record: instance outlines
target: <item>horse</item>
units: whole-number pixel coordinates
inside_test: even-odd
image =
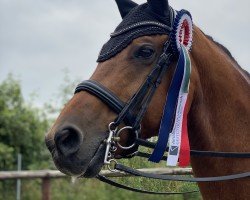
[[[187,123],[188,135],[191,149],[230,152],[250,152],[249,138],[250,122],[250,106],[249,101],[250,97],[249,74],[243,70],[225,47],[203,33],[195,24],[193,30],[193,41],[192,48],[189,53],[192,69],[190,76],[189,91],[187,99]],[[139,5],[130,0],[116,1],[123,21],[111,37],[113,44],[106,43],[99,56],[97,68],[90,79],[109,90],[123,102],[129,102],[133,96],[139,89],[153,68],[157,64],[164,49],[164,45],[169,38],[167,31],[160,29],[165,25],[169,25],[171,13],[174,13],[167,0],[148,0],[144,5]],[[56,167],[64,173],[69,175],[90,178],[95,177],[100,171],[104,163],[106,142],[109,132],[108,125],[117,118],[117,112],[95,95],[85,90],[76,93],[65,106],[54,124],[46,136],[45,140],[48,148],[51,152]],[[140,125],[140,139],[147,139],[158,135],[164,108],[166,95],[171,85],[171,81],[176,69],[177,58],[173,58],[169,66],[164,73],[161,81],[146,109]],[[231,158],[199,157],[191,156],[191,165],[195,177],[208,177],[229,175],[249,171],[250,165],[250,160],[245,158]],[[227,181],[198,183],[203,199],[250,199],[250,184],[249,177]],[[132,154],[136,151],[137,145],[127,150],[118,146],[115,152],[115,158],[122,158]],[[130,145],[133,140],[128,130],[120,136],[120,142],[123,146]],[[154,23],[148,24],[136,23],[132,22],[136,18],[154,18]],[[122,119],[123,125],[129,123]],[[120,37],[123,42],[119,47]]]

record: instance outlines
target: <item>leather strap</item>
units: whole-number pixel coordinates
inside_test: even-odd
[[[207,177],[191,178],[182,176],[164,175],[151,174],[139,171],[123,165],[121,164],[116,164],[114,168],[115,169],[126,173],[131,174],[135,176],[138,176],[147,178],[164,180],[173,181],[192,182],[215,182],[232,180],[244,178],[249,178],[250,176],[250,172],[241,173],[237,174],[223,176],[213,177]]]
[[[122,111],[126,104],[122,101],[111,91],[107,88],[102,85],[96,81],[92,80],[86,80],[84,81],[83,81],[77,86],[75,90],[75,94],[80,92],[82,91],[86,91],[91,94],[95,96],[100,100],[102,101],[111,108],[114,112],[118,114]],[[124,120],[125,124],[130,124],[134,121],[134,117],[129,113],[128,112]]]
[[[250,152],[224,152],[206,151],[194,150],[190,150],[190,152],[191,156],[208,157],[228,158],[250,158]],[[138,138],[136,140],[136,144],[153,149],[155,148],[156,143],[155,143],[145,140]],[[165,151],[168,152],[168,148],[167,147]]]
[[[147,194],[152,194],[156,195],[154,194],[161,195],[181,195],[186,194],[199,192],[199,190],[190,191],[184,192],[157,192],[145,190],[135,188],[124,185],[116,182],[101,175],[98,175],[96,178],[101,181],[110,185],[123,189],[135,192]]]
[[[101,100],[107,105],[115,112],[117,113],[117,114],[121,112],[121,111],[125,105],[125,103],[120,100],[116,95],[107,88],[103,86],[99,83],[97,81],[91,80],[85,80],[78,85],[75,90],[75,94],[82,91],[86,91],[97,97]]]
[[[145,152],[141,152],[139,151],[137,152],[136,152],[134,156],[145,158],[148,158],[152,155],[150,154]],[[161,159],[162,161],[166,161],[167,160],[167,156],[163,156]]]
[[[229,158],[250,158],[250,153],[248,152],[244,153],[234,152],[219,152],[209,151],[205,151],[191,150],[190,152],[192,156],[197,156],[208,157],[212,157]]]
[[[159,59],[156,65],[153,69],[139,89],[132,97],[126,105],[118,115],[118,116],[114,122],[114,126],[118,127],[127,116],[130,112],[135,112],[135,120],[129,125],[132,126],[134,130],[138,130],[140,126],[142,120],[149,104],[159,84],[160,84],[163,77],[164,73],[168,67],[170,65],[172,56],[171,49],[170,41],[167,41],[164,45],[164,50]]]

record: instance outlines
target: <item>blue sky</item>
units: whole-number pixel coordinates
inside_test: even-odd
[[[69,1],[63,0],[0,0],[0,81],[6,78],[7,74],[11,72],[21,80],[24,96],[26,97],[35,90],[39,95],[35,102],[38,106],[50,101],[51,97],[56,93],[63,81],[64,74],[63,70],[67,68],[72,79],[87,79],[93,72],[96,66],[96,61],[98,53],[102,45],[108,39],[109,35],[121,20],[119,13],[114,0],[94,0],[90,1],[82,0],[73,0]],[[233,0],[205,0],[171,0],[170,3],[172,7],[178,10],[184,8],[190,11],[193,15],[194,23],[200,27],[204,32],[213,36],[218,41],[226,46],[244,69],[250,71],[250,60],[249,55],[250,37],[250,0],[244,0],[237,1]],[[141,0],[135,2],[140,3],[146,2]]]

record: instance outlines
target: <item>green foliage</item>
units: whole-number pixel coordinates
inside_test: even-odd
[[[72,97],[74,93],[74,90],[78,82],[79,84],[80,80],[76,79],[77,80],[72,80],[67,69],[64,69],[64,77],[63,82],[59,87],[59,88],[58,92],[54,95],[56,97],[52,99],[51,98],[50,102],[45,104],[44,107],[45,112],[46,110],[47,115],[52,116],[52,121],[55,119],[60,112],[61,110],[64,106]]]
[[[14,159],[12,155],[13,155],[14,151],[14,148],[0,142],[0,168],[3,169],[6,167],[4,166],[10,166],[14,163]]]
[[[48,154],[45,150],[44,139],[45,131],[48,127],[48,123],[46,119],[44,114],[39,110],[35,108],[30,105],[25,103],[21,93],[20,82],[15,80],[10,74],[7,79],[0,84],[0,170],[12,170],[16,169],[16,157],[19,152],[23,155],[23,169],[40,168],[40,165],[46,164],[41,162],[46,155],[48,160]]]
[[[72,183],[70,178],[65,178],[61,179],[55,179],[51,180],[51,199],[54,200],[108,200],[112,199],[127,200],[187,200],[201,200],[199,193],[188,194],[184,195],[153,195],[143,194],[127,191],[110,186],[103,183],[95,179],[79,179],[76,183]],[[41,199],[41,187],[42,181],[39,179],[34,179],[30,180],[22,180],[22,188],[21,199],[26,200],[32,200]],[[11,180],[12,181],[5,181],[5,185],[0,182],[0,191],[2,186],[5,188],[4,193],[0,193],[0,200],[15,200],[15,181]],[[133,179],[131,177],[129,183],[127,184],[139,187],[142,185],[135,184]],[[117,181],[125,183],[126,178],[116,178],[116,182]],[[153,181],[154,183],[158,182],[158,185],[163,184],[162,187],[168,183],[159,183],[159,181]],[[191,185],[188,190],[196,189],[194,185]],[[150,188],[152,190],[157,190],[157,185]],[[164,189],[164,191],[173,191],[172,189],[168,190]],[[146,183],[142,183],[145,188]]]
[[[172,195],[168,196],[164,195],[153,195],[141,194],[120,189],[102,183],[95,179],[82,179],[78,181],[74,184],[70,183],[70,179],[66,179],[62,180],[54,180],[52,183],[52,199],[69,200],[69,199],[90,200],[96,200],[94,199],[103,200],[115,199],[124,200],[156,200],[154,199],[161,200],[180,200],[187,199],[198,200],[200,197],[195,194],[189,195],[185,198],[181,195]],[[125,183],[124,180],[128,178],[119,178],[115,180],[117,181]],[[135,185],[132,178],[128,184],[131,185]],[[59,183],[62,187],[57,187]],[[156,187],[152,187],[151,189],[157,189]],[[64,193],[64,196],[59,194]],[[140,187],[137,183],[136,186]],[[65,184],[60,184],[60,182],[63,183]]]
[[[55,168],[51,165],[52,160],[44,143],[44,135],[48,128],[49,124],[48,118],[58,113],[61,108],[72,95],[75,84],[69,84],[71,81],[66,71],[65,82],[60,88],[59,98],[53,101],[55,106],[47,104],[45,107],[46,113],[40,109],[32,107],[32,103],[27,104],[22,97],[20,82],[14,79],[11,75],[4,81],[0,85],[0,170],[16,170],[16,159],[17,153],[23,154],[23,169],[40,169]],[[171,196],[148,195],[125,191],[102,183],[95,179],[80,179],[74,184],[72,184],[69,177],[67,178],[51,180],[51,199],[56,200],[68,200],[72,199],[77,200],[107,200],[111,199],[128,200],[164,200],[183,200],[188,199],[197,200],[201,198],[199,193]],[[125,177],[123,178],[114,178],[117,182],[134,187],[144,189],[156,191],[184,191],[197,190],[196,184],[163,181],[134,177]],[[30,200],[41,199],[41,179],[34,179],[32,180],[22,180],[21,199]],[[0,200],[14,200],[16,195],[15,190],[16,185],[14,180],[0,181]],[[121,160],[122,163],[135,168],[145,168],[164,167],[165,163],[159,164],[150,164],[146,159],[138,158]],[[146,149],[141,150],[146,151]]]

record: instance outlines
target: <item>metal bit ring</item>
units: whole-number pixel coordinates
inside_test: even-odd
[[[117,144],[121,149],[127,150],[130,149],[135,146],[136,143],[134,142],[132,145],[128,146],[122,146],[118,141]],[[133,127],[129,126],[126,126],[122,128],[117,132],[116,136],[119,137],[120,137],[121,132],[127,129],[131,129],[132,131]],[[137,140],[139,133],[138,135],[138,130],[132,132],[135,134]]]
[[[114,159],[109,160],[110,163],[109,164],[107,167],[109,171],[111,171],[111,172],[117,172],[117,170],[114,168],[117,163],[117,161]],[[112,164],[112,163],[114,163]],[[111,165],[113,165],[111,166]],[[113,167],[112,166],[113,166]],[[112,167],[112,168],[111,168]]]

